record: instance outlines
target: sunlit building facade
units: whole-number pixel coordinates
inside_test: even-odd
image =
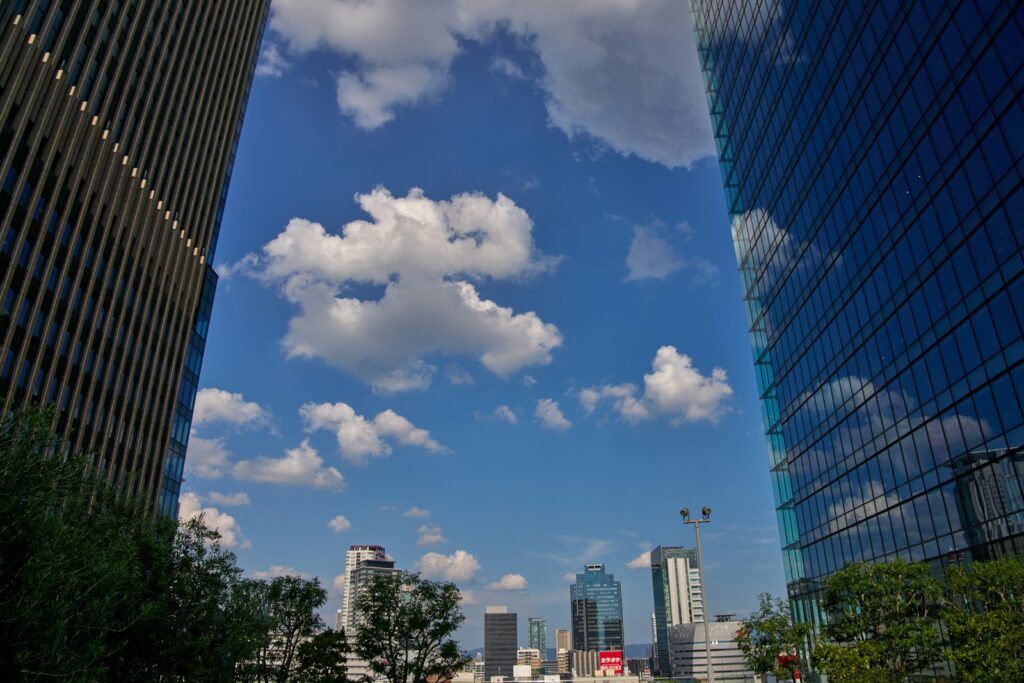
[[[122,481],[166,514],[176,513],[191,419],[217,278],[212,265],[237,143],[269,0],[224,0],[216,2],[5,0],[0,3],[0,402],[4,413],[29,404],[54,406],[67,453],[96,452],[97,463],[112,481]]]
[[[1024,192],[1022,184],[1024,145],[1024,11],[1018,2],[748,2],[741,0],[693,0],[695,27],[745,296],[790,596],[798,619],[819,623],[815,595],[821,579],[853,561],[911,560],[944,563],[1024,553],[1021,448],[1024,444]]]
[[[577,573],[575,583],[570,586],[571,617],[572,623],[572,642],[575,650],[587,652],[624,650],[622,594],[620,582],[615,579],[613,574],[606,573],[604,564],[587,564],[583,573]]]

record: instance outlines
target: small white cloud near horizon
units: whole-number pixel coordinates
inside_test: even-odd
[[[341,574],[335,576],[332,580],[331,585],[335,593],[341,595],[344,591],[345,583],[344,585],[345,575]]]
[[[202,507],[202,498],[196,493],[190,491],[182,494],[179,499],[179,508],[178,519],[183,523],[202,516],[203,525],[219,533],[221,544],[226,548],[251,549],[251,542],[245,538],[240,527],[234,517],[211,506]]]
[[[651,566],[651,554],[649,550],[641,553],[635,558],[627,563],[627,569],[649,569]]]
[[[267,423],[270,418],[270,412],[257,403],[245,400],[241,393],[235,393],[216,388],[207,387],[199,390],[196,396],[192,422],[193,426],[215,423],[225,423],[238,426],[245,425],[259,426]]]
[[[576,574],[573,572],[567,572],[561,576],[563,581],[572,582],[576,582]]]
[[[643,395],[634,384],[607,385],[583,388],[579,393],[579,401],[589,416],[603,400],[612,400],[614,409],[626,422],[635,423],[657,417],[666,417],[673,427],[689,422],[706,421],[716,425],[728,410],[727,403],[733,393],[724,369],[715,366],[710,375],[704,375],[694,367],[690,355],[680,354],[674,346],[663,346],[658,350],[652,363],[652,372],[644,376]]]
[[[344,478],[336,468],[325,466],[323,460],[307,440],[303,440],[297,448],[287,450],[282,458],[259,457],[252,460],[238,461],[231,470],[235,479],[281,485],[290,485],[338,491],[343,490],[345,486]]]
[[[427,553],[421,559],[418,564],[420,572],[427,578],[456,582],[467,582],[472,580],[481,569],[480,564],[473,555],[463,550],[457,550],[451,555],[445,555],[434,552]]]
[[[248,494],[244,492],[240,492],[229,494],[224,494],[217,492],[210,492],[208,496],[212,502],[218,504],[226,506],[247,506],[251,504]]]
[[[443,536],[442,529],[439,525],[423,525],[418,528],[419,536],[417,540],[417,546],[422,547],[429,547],[445,543],[449,540]]]
[[[413,507],[405,511],[402,516],[408,518],[427,518],[431,514],[429,510],[418,508],[420,507],[413,506]]]
[[[528,581],[520,574],[506,574],[498,581],[486,585],[486,590],[503,591],[520,591],[528,589]]]
[[[337,515],[328,522],[328,526],[337,533],[345,532],[353,528],[350,522],[344,515]]]
[[[348,461],[358,465],[366,465],[371,458],[378,458],[390,455],[393,448],[383,440],[388,437],[403,445],[418,446],[434,453],[448,453],[448,449],[432,438],[427,430],[417,428],[407,419],[388,409],[378,413],[371,422],[359,414],[345,402],[318,404],[306,403],[299,409],[307,431],[325,430],[334,432],[341,455]]]
[[[304,579],[308,578],[308,574],[290,566],[276,565],[271,565],[266,571],[261,570],[250,572],[249,576],[254,579],[261,580],[267,580],[275,578],[290,577],[295,577]]]
[[[570,421],[564,415],[557,401],[550,398],[545,398],[537,401],[535,415],[540,422],[542,426],[551,429],[560,430],[564,430],[568,429],[572,426]]]

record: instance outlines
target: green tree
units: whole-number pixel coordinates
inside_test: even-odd
[[[297,654],[299,665],[295,674],[295,680],[301,683],[348,683],[346,664],[348,647],[344,632],[328,629],[318,634],[311,639],[299,645]]]
[[[822,604],[828,616],[828,622],[823,630],[826,637],[838,646],[853,650],[847,653],[827,648],[816,653],[815,662],[826,674],[843,676],[843,672],[829,670],[838,663],[865,665],[871,680],[906,681],[914,674],[931,669],[942,658],[942,642],[934,612],[943,595],[943,584],[930,575],[929,567],[924,564],[909,564],[901,560],[882,564],[852,563],[826,579]]]
[[[1016,558],[1006,558],[987,562],[975,562],[970,568],[954,567],[949,570],[950,597],[942,613],[947,630],[950,649],[950,658],[954,664],[957,679],[968,682],[1024,680],[1024,657],[1020,656],[1024,643],[1024,562]]]
[[[803,668],[801,664],[801,651],[809,631],[809,625],[792,621],[788,602],[764,592],[759,596],[760,608],[744,621],[736,636],[737,644],[746,656],[749,667],[756,674],[762,675],[770,673],[783,680],[794,680],[797,671]]]
[[[234,555],[221,549],[218,535],[197,521],[184,524],[154,514],[148,502],[133,497],[131,485],[111,486],[93,457],[63,457],[61,442],[53,436],[53,413],[28,410],[0,419],[0,680],[233,680],[234,662],[251,659],[270,630],[254,583],[241,579]]]
[[[316,611],[326,600],[326,592],[317,579],[307,580],[297,576],[279,576],[268,581],[252,583],[254,598],[267,618],[267,631],[251,662],[241,667],[240,673],[243,678],[268,683],[273,682],[282,683],[288,680],[298,665],[296,656],[300,644],[314,637],[324,626]]]
[[[460,652],[458,643],[451,638],[465,619],[460,606],[460,592],[454,584],[429,581],[414,573],[404,572],[396,576],[376,576],[359,594],[355,603],[359,624],[353,639],[355,655],[367,662],[370,671],[392,683],[421,682],[428,680],[448,681],[471,660]]]

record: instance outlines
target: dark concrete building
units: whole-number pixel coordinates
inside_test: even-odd
[[[124,480],[166,514],[175,514],[193,408],[217,277],[211,268],[236,147],[269,0],[202,0],[193,2],[62,0],[3,0],[0,4],[0,366],[0,402],[4,412],[30,403],[56,406],[67,452],[94,451],[110,480]]]
[[[906,1],[751,3],[741,0],[693,0],[696,30],[749,320],[790,598],[797,618],[817,625],[821,620],[817,598],[823,579],[851,562],[926,561],[937,571],[949,562],[1024,554],[1024,471],[1019,464],[1024,441],[1024,10],[1020,3]]]
[[[485,608],[484,631],[484,641],[485,681],[490,682],[493,676],[504,676],[510,679],[513,675],[513,667],[517,664],[518,645],[517,622],[517,614],[508,612],[507,607],[499,606],[489,606]]]

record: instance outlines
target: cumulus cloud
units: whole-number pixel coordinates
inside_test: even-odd
[[[516,80],[525,80],[527,77],[524,71],[517,64],[507,57],[497,57],[491,61],[491,70],[495,72]]]
[[[623,155],[631,154],[672,167],[684,166],[715,153],[709,116],[688,6],[676,0],[609,2],[582,0],[508,3],[495,0],[442,0],[426,3],[416,0],[275,0],[270,26],[277,40],[285,42],[294,56],[322,48],[353,58],[353,64],[337,76],[338,108],[362,128],[375,129],[394,119],[401,109],[438,98],[452,82],[451,65],[460,52],[460,40],[486,41],[499,32],[509,32],[535,53],[542,69],[535,79],[544,96],[550,123],[571,138],[584,134]],[[521,70],[503,62],[495,68],[515,77]]]
[[[430,511],[415,506],[403,512],[403,517],[410,518],[426,518],[430,516]]]
[[[576,582],[576,574],[572,572],[567,572],[561,576],[562,580],[572,583]]]
[[[209,495],[210,500],[214,503],[226,506],[247,506],[251,504],[250,499],[246,492],[241,492],[230,494],[224,494],[217,492],[211,492]]]
[[[274,77],[278,77],[283,75],[292,65],[282,52],[280,46],[273,42],[269,42],[264,48],[260,55],[255,71],[255,76]]]
[[[627,384],[590,387],[581,390],[579,400],[589,415],[604,400],[611,399],[615,410],[625,420],[633,423],[656,417],[665,417],[675,426],[686,422],[707,421],[716,424],[727,410],[727,403],[733,392],[724,369],[714,367],[710,375],[705,375],[693,366],[692,359],[672,346],[663,346],[658,351],[652,364],[652,372],[644,376],[644,390],[641,396],[635,385]]]
[[[192,424],[198,426],[217,422],[238,425],[258,425],[265,424],[269,419],[269,412],[257,403],[245,401],[241,393],[234,393],[215,388],[203,388],[196,395]]]
[[[649,569],[651,565],[650,551],[644,551],[635,558],[627,563],[627,569]]]
[[[487,590],[507,591],[521,591],[527,589],[528,583],[525,577],[519,574],[506,574],[498,581],[490,583],[486,587]]]
[[[538,252],[532,239],[532,222],[524,210],[500,193],[494,201],[480,194],[460,194],[447,201],[433,201],[416,188],[403,197],[395,197],[383,187],[355,198],[372,220],[356,220],[344,226],[340,235],[329,233],[324,226],[299,218],[292,219],[280,234],[264,246],[261,257],[247,257],[247,272],[279,286],[282,294],[302,311],[290,321],[283,345],[288,357],[316,358],[357,375],[382,392],[421,390],[429,386],[436,368],[424,359],[432,355],[473,356],[492,373],[505,378],[526,366],[547,364],[563,341],[559,330],[531,311],[519,313],[482,297],[470,279],[517,279],[549,270],[557,261]],[[344,296],[354,285],[381,285],[385,288],[379,298]]]
[[[712,281],[718,276],[718,268],[711,262],[700,257],[683,257],[678,254],[670,242],[658,233],[662,228],[659,223],[646,226],[634,226],[634,235],[626,258],[627,274],[626,281],[633,281],[653,279],[663,280],[680,269],[690,272],[690,285],[701,285]]]
[[[352,525],[346,517],[342,515],[338,515],[328,522],[328,526],[337,533],[338,533],[350,530]]]
[[[503,421],[509,424],[514,425],[518,424],[518,419],[514,412],[506,405],[500,405],[495,409],[493,414],[495,418]]]
[[[441,527],[437,525],[423,525],[418,528],[419,537],[416,544],[421,547],[427,547],[446,543],[448,539],[443,536]]]
[[[366,464],[370,459],[389,455],[393,449],[384,439],[391,439],[403,445],[418,446],[436,453],[445,453],[447,449],[431,437],[428,431],[414,426],[410,421],[389,409],[381,412],[371,421],[358,414],[347,404],[340,402],[332,404],[327,403],[321,404],[308,403],[301,406],[300,413],[305,422],[307,430],[327,430],[335,433],[342,456],[357,464]]]
[[[345,587],[345,574],[335,576],[332,580],[332,586],[335,592],[339,594],[343,594]]]
[[[461,605],[466,606],[471,606],[477,604],[477,598],[473,590],[460,589],[460,601]]]
[[[340,472],[335,467],[325,467],[323,460],[306,439],[296,448],[287,450],[282,458],[261,457],[251,460],[244,460],[235,464],[231,471],[236,479],[284,485],[304,486],[316,489],[340,490],[344,488],[344,480]]]
[[[255,579],[262,580],[267,580],[282,577],[289,577],[308,578],[307,574],[298,570],[290,566],[272,565],[265,571],[257,571],[251,572],[250,576]]]
[[[424,555],[419,562],[419,568],[422,574],[428,578],[437,579],[454,582],[467,582],[472,580],[481,568],[480,564],[473,555],[463,550],[457,550],[453,555],[447,555],[431,552]]]
[[[227,449],[223,438],[208,439],[199,437],[193,430],[190,434],[186,457],[185,470],[187,475],[205,479],[218,479],[230,468],[230,460],[231,454]]]
[[[564,416],[556,400],[548,398],[537,400],[535,415],[544,427],[552,429],[561,430],[569,429],[572,423]]]
[[[217,531],[220,535],[222,545],[227,548],[233,548],[246,549],[251,547],[251,543],[245,538],[239,525],[234,517],[211,506],[202,507],[202,498],[194,492],[187,492],[180,495],[178,519],[184,522],[200,517],[207,528]]]

